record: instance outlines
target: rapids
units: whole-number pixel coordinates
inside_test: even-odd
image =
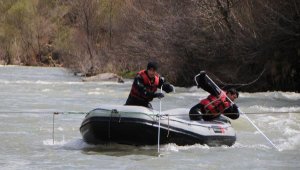
[[[124,104],[128,95],[133,80],[125,80],[124,85],[113,82],[83,82],[77,77],[63,68],[53,68],[10,66],[0,66],[0,130],[0,169],[139,169],[252,169],[300,169],[300,94],[292,92],[241,93],[236,102],[242,111],[246,113],[249,117],[278,147],[280,151],[275,150],[252,126],[243,116],[231,122],[237,133],[237,142],[231,147],[211,147],[199,145],[185,146],[178,146],[174,144],[161,145],[161,154],[158,158],[156,146],[146,146],[138,147],[112,144],[95,146],[87,144],[83,141],[79,132],[80,124],[85,114],[74,114],[78,112],[86,112],[102,104]],[[189,108],[198,102],[200,98],[207,97],[207,93],[195,87],[187,88],[176,87],[176,93],[166,94],[162,101],[162,110],[178,108]],[[55,116],[55,139],[54,144],[52,138],[53,112],[66,112]],[[155,109],[159,109],[159,100],[155,99],[152,103]]]

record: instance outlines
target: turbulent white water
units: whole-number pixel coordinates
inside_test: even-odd
[[[201,145],[183,146],[178,146],[174,144],[163,145],[161,149],[161,157],[156,156],[157,146],[150,146],[136,147],[112,144],[95,146],[87,144],[83,141],[79,132],[79,127],[84,115],[78,114],[55,115],[55,140],[53,144],[52,135],[52,112],[56,111],[63,112],[86,112],[102,104],[124,104],[129,92],[131,84],[129,80],[122,84],[111,82],[81,82],[79,78],[74,76],[65,69],[57,68],[24,67],[14,66],[0,66],[0,130],[0,137],[1,141],[0,148],[0,169],[139,169],[264,169],[300,169],[300,93],[286,92],[242,93],[237,103],[240,107],[269,138],[276,144],[280,151],[275,150],[249,122],[242,116],[237,120],[231,122],[237,133],[237,142],[231,147],[210,147]],[[207,93],[194,87],[190,88],[178,88],[175,94],[167,94],[162,101],[162,109],[189,108],[196,104],[200,98],[207,97]],[[154,108],[159,109],[159,103],[154,99],[153,104]]]

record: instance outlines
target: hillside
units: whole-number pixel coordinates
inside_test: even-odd
[[[211,77],[220,85],[231,84],[240,85],[240,90],[253,92],[258,91],[278,90],[285,91],[300,91],[300,2],[295,0],[205,0],[199,1],[191,0],[79,0],[8,0],[0,2],[0,64],[11,64],[49,66],[61,66],[69,68],[76,72],[81,72],[87,75],[93,75],[104,72],[114,72],[122,75],[132,73],[144,68],[149,60],[155,60],[160,63],[160,73],[172,83],[178,86],[189,86],[194,85],[193,78],[200,70],[206,70]],[[260,78],[250,85],[246,84]]]

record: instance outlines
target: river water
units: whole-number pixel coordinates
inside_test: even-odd
[[[289,92],[241,93],[237,103],[242,111],[247,112],[250,119],[273,141],[280,151],[273,148],[265,139],[243,116],[231,122],[237,133],[237,142],[231,147],[211,147],[199,145],[187,146],[178,146],[174,144],[161,145],[161,153],[158,157],[156,146],[149,146],[137,147],[112,144],[95,146],[86,144],[80,135],[79,128],[84,115],[74,113],[81,112],[86,112],[102,104],[124,104],[129,92],[132,83],[129,79],[123,84],[111,82],[82,82],[65,69],[58,68],[25,67],[15,66],[0,66],[0,151],[0,169],[139,169],[264,169],[300,169],[300,93]],[[190,88],[182,88],[176,87],[176,93],[166,95],[162,102],[162,110],[177,108],[190,108],[201,98],[206,97],[207,93],[194,87]],[[54,131],[54,144],[52,139],[53,115],[54,111],[65,112],[54,117],[55,122]],[[154,99],[153,104],[155,109],[159,109],[159,101]]]

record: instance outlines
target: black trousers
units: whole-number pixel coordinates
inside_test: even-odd
[[[204,106],[201,104],[199,103],[197,104],[190,109],[189,114],[190,120],[199,120],[204,119],[202,120],[208,121],[216,118],[220,116],[220,114],[218,115],[208,114],[210,113],[206,114],[204,111]]]
[[[221,113],[217,115],[214,115],[210,113],[205,113],[205,110],[203,105],[199,103],[200,104],[198,104],[194,106],[190,109],[189,116],[191,120],[200,120],[202,119],[206,121],[209,121],[220,117]],[[232,106],[225,110],[223,114],[227,117],[232,118],[230,119],[235,119],[239,118],[239,115],[238,110],[234,109]]]
[[[148,108],[153,109],[151,103],[150,103],[147,101],[139,99],[129,95],[129,96],[125,104],[126,105],[141,106],[147,107]]]

